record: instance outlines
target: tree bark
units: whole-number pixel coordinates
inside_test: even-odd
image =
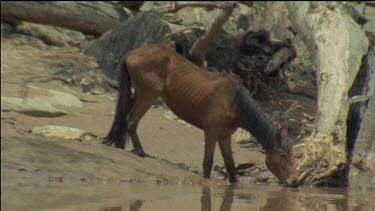
[[[355,77],[358,71],[362,56],[366,54],[368,43],[363,32],[358,25],[354,24],[354,20],[348,20],[346,16],[349,16],[339,8],[331,11],[324,2],[288,2],[287,5],[292,24],[312,53],[314,65],[316,69],[316,73],[318,89],[318,102],[317,123],[315,132],[302,144],[295,147],[303,151],[303,157],[299,162],[298,170],[301,173],[300,180],[307,184],[320,184],[345,185],[345,179],[342,174],[347,163],[346,150],[346,146],[347,118],[349,109],[348,92],[352,85]],[[359,41],[361,45],[356,46],[351,34],[350,27],[355,27],[358,32]],[[338,180],[331,180],[334,174]],[[366,45],[365,49],[360,49]]]
[[[117,6],[106,2],[99,2],[77,1],[73,2],[55,1],[48,2],[36,1],[6,1],[1,3],[1,20],[13,23],[17,20],[49,25],[57,26],[79,31],[83,33],[98,36],[118,25],[122,19],[129,17],[125,13],[125,12],[119,9],[120,5]]]

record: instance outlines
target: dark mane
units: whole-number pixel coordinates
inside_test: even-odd
[[[251,133],[263,147],[267,150],[273,147],[275,141],[276,135],[276,131],[271,121],[263,112],[254,99],[250,96],[248,92],[242,85],[238,85],[235,91],[234,101],[237,106],[237,114],[240,121],[241,127]]]

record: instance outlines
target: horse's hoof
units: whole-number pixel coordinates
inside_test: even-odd
[[[136,150],[133,149],[131,152],[136,155],[140,157],[142,157],[142,158],[147,156],[148,155],[143,152],[140,152]]]

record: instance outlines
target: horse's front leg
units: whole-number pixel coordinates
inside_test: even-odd
[[[227,172],[229,176],[229,179],[231,183],[236,183],[237,181],[236,176],[236,172],[235,165],[232,152],[231,143],[231,136],[226,136],[228,137],[220,138],[219,141],[219,145],[224,161]]]
[[[213,164],[214,153],[217,140],[217,139],[215,136],[211,135],[207,132],[205,132],[205,140],[204,157],[203,164],[204,178],[210,178],[212,168]]]

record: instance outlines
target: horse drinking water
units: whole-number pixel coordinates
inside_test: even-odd
[[[193,64],[182,56],[167,48],[159,45],[149,45],[130,52],[121,66],[119,81],[119,93],[114,120],[111,129],[102,144],[110,145],[114,144],[116,148],[125,148],[125,140],[128,134],[134,147],[133,152],[141,157],[145,155],[137,134],[137,127],[140,120],[160,95],[171,110],[180,118],[204,131],[205,137],[203,168],[205,178],[210,178],[215,147],[218,142],[231,183],[236,183],[236,171],[231,148],[231,135],[240,127],[250,132],[266,150],[266,166],[281,182],[288,186],[298,186],[298,176],[296,171],[294,157],[290,142],[287,138],[285,129],[276,131],[271,121],[265,116],[244,87],[237,81],[228,75],[209,72]],[[131,84],[135,91],[133,98],[131,94]]]

